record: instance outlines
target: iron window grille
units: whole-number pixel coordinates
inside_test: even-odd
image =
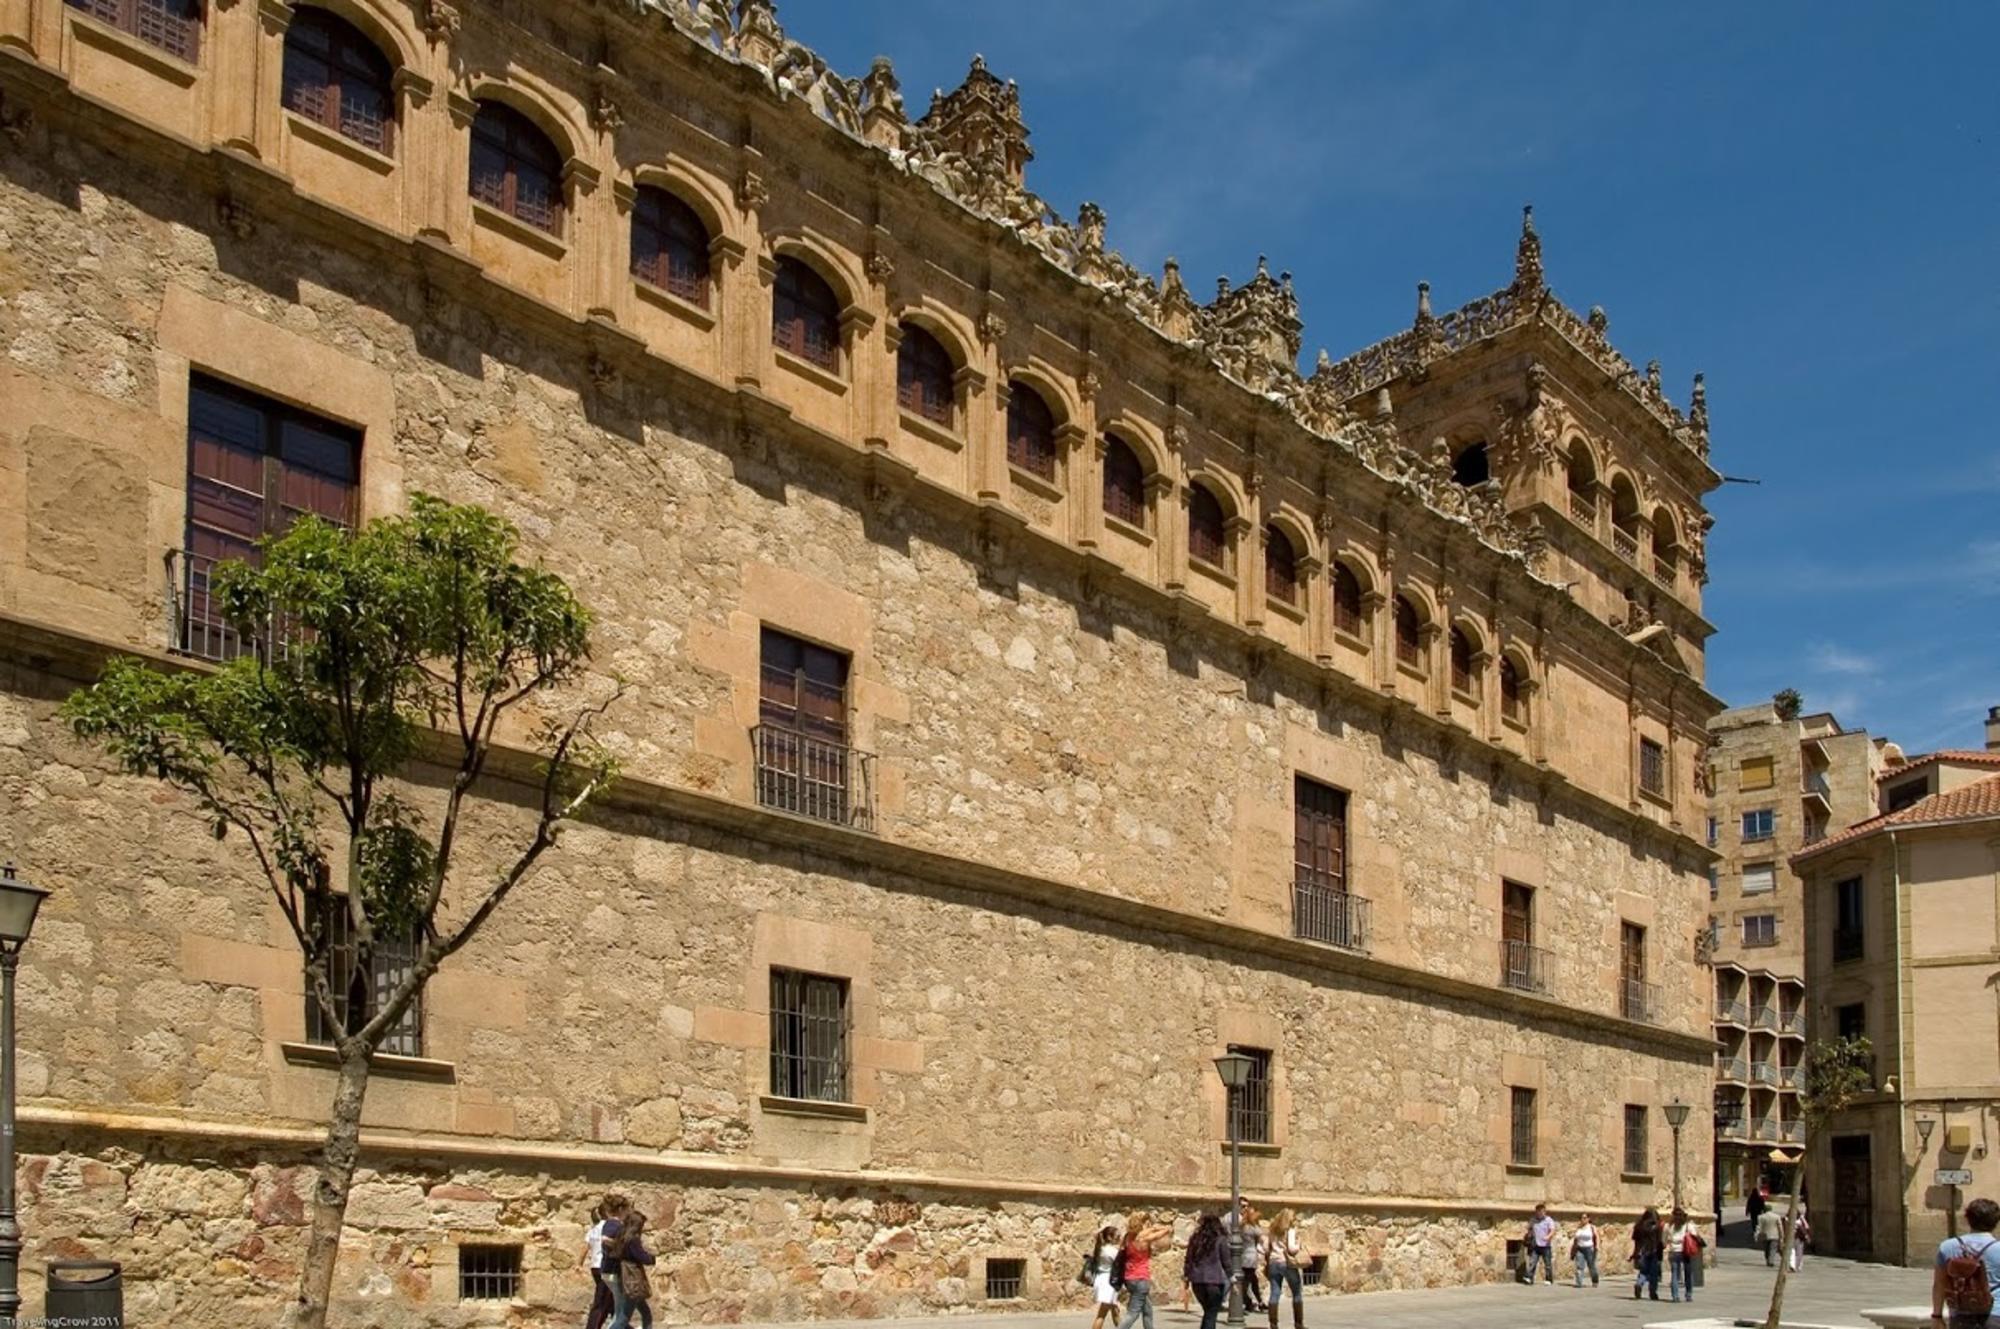
[[[1545,949],[1520,940],[1507,939],[1501,942],[1502,982],[1505,987],[1525,992],[1546,993],[1548,989],[1548,974],[1549,956]]]
[[[941,426],[950,426],[954,401],[954,380],[956,369],[949,353],[937,339],[926,330],[913,324],[905,323],[900,327],[901,339],[897,348],[897,386],[899,407]]]
[[[802,260],[785,255],[778,260],[773,289],[773,342],[778,348],[831,373],[838,370],[841,341],[839,299],[829,283]]]
[[[845,655],[766,627],[761,635],[760,724],[752,728],[756,797],[761,806],[863,830],[873,830],[873,755],[848,746],[847,689],[849,662]]]
[[[372,41],[344,20],[319,8],[299,8],[285,31],[281,100],[287,109],[381,154],[392,153],[395,120],[392,64]]]
[[[1219,499],[1204,486],[1197,484],[1190,487],[1187,498],[1188,552],[1190,560],[1226,571],[1228,558],[1228,539],[1226,519]]]
[[[1422,669],[1422,619],[1414,605],[1405,596],[1397,596],[1395,602],[1394,619],[1396,655],[1399,663],[1414,669]]]
[[[1025,1276],[1025,1260],[1021,1258],[989,1258],[985,1265],[985,1299],[990,1301],[1016,1299],[1022,1296]]]
[[[564,205],[561,156],[553,143],[527,116],[499,102],[479,102],[472,130],[469,189],[473,198],[530,226],[557,236],[563,231]]]
[[[458,1249],[459,1294],[460,1300],[495,1301],[513,1300],[521,1295],[522,1273],[522,1247],[518,1245],[465,1245]]]
[[[328,983],[339,1024],[330,1024],[307,978],[304,1002],[307,1042],[331,1046],[343,1035],[359,1031],[415,969],[421,942],[415,932],[395,938],[377,936],[366,972],[359,968],[346,896],[329,895],[319,915],[328,950]],[[381,1052],[410,1057],[423,1056],[423,1025],[422,992],[415,994],[378,1045]]]
[[[1265,589],[1268,597],[1287,605],[1295,605],[1298,599],[1299,585],[1296,553],[1291,541],[1282,530],[1275,526],[1268,526],[1265,535]]]
[[[1359,579],[1349,567],[1342,563],[1336,563],[1333,570],[1332,593],[1333,623],[1335,630],[1351,637],[1360,638],[1363,632],[1363,594]]]
[[[1537,1162],[1537,1094],[1533,1088],[1510,1087],[1510,1162],[1517,1166],[1535,1166]]]
[[[1041,394],[1026,384],[1017,381],[1010,384],[1006,421],[1006,451],[1009,464],[1044,480],[1053,480],[1056,476],[1058,449],[1055,436],[1056,424],[1054,414]]]
[[[1650,1115],[1647,1106],[1627,1104],[1624,1108],[1624,1148],[1623,1171],[1629,1175],[1644,1175],[1650,1173],[1649,1125]]]
[[[770,1092],[782,1098],[849,1103],[849,980],[774,967],[770,975]]]
[[[1665,761],[1665,750],[1661,744],[1649,738],[1642,738],[1639,743],[1639,781],[1642,791],[1655,796],[1663,796],[1666,788]]]
[[[1229,1053],[1242,1055],[1250,1060],[1249,1073],[1243,1086],[1227,1090],[1227,1108],[1234,1120],[1234,1138],[1241,1143],[1270,1144],[1273,1140],[1273,1107],[1272,1054],[1271,1050],[1231,1044],[1226,1048]]]
[[[1103,464],[1103,509],[1106,515],[1143,529],[1146,518],[1146,476],[1143,464],[1134,450],[1122,440],[1106,434]]]
[[[1302,1271],[1302,1281],[1305,1286],[1314,1287],[1325,1285],[1328,1272],[1329,1258],[1326,1254],[1311,1255]]]
[[[199,53],[203,11],[200,0],[67,0],[67,4],[187,63],[196,63]]]
[[[692,207],[668,190],[647,185],[636,191],[631,224],[630,268],[633,276],[651,286],[664,291],[705,310],[710,304],[711,259],[709,230]]]

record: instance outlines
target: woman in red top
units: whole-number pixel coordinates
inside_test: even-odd
[[[1119,1329],[1129,1329],[1143,1317],[1145,1329],[1156,1329],[1151,1298],[1151,1256],[1158,1245],[1172,1237],[1172,1225],[1147,1225],[1147,1214],[1136,1212],[1129,1216],[1122,1250],[1125,1258],[1124,1285],[1129,1295],[1128,1309]]]

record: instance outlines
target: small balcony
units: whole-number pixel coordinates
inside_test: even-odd
[[[1751,1138],[1761,1141],[1777,1142],[1780,1137],[1779,1133],[1780,1127],[1777,1121],[1770,1119],[1763,1119],[1754,1122]]]
[[[1799,1084],[1799,1066],[1795,1064],[1779,1066],[1778,1081],[1781,1088],[1796,1090]]]
[[[1778,1017],[1775,1008],[1767,1004],[1754,1005],[1751,1011],[1751,1024],[1754,1029],[1775,1031],[1778,1025]]]
[[[247,654],[269,659],[283,654],[288,643],[298,641],[298,632],[275,620],[250,637],[226,620],[215,584],[216,573],[225,561],[183,550],[169,550],[166,559],[169,648],[173,653],[215,663],[225,663]]]
[[[1651,574],[1656,583],[1671,591],[1677,583],[1677,564],[1669,559],[1663,560],[1656,551],[1652,565]]]
[[[1747,1024],[1747,1008],[1741,997],[1717,998],[1714,1020],[1718,1023],[1730,1024],[1742,1026]]]
[[[1824,813],[1830,814],[1831,810],[1829,782],[1823,773],[1807,771],[1802,776],[1801,796],[1803,800],[1809,803],[1816,802]]]
[[[1747,1064],[1742,1057],[1724,1057],[1718,1056],[1716,1064],[1716,1077],[1718,1081],[1729,1083],[1747,1083]]]
[[[1759,1085],[1775,1086],[1778,1082],[1777,1070],[1773,1064],[1767,1061],[1753,1061],[1750,1065],[1750,1074],[1752,1082]]]
[[[1294,880],[1294,937],[1358,952],[1367,952],[1370,932],[1371,901],[1327,882]]]
[[[1620,1013],[1624,1019],[1656,1024],[1660,1017],[1660,988],[1658,984],[1636,979],[1625,979],[1620,982]]]
[[[1639,548],[1635,536],[1622,528],[1613,527],[1613,546],[1619,556],[1632,564],[1637,565]]]
[[[751,730],[755,762],[755,792],[759,806],[836,825],[872,832],[875,826],[874,755],[837,742],[770,725],[758,725]]]
[[[1595,497],[1570,490],[1567,495],[1568,501],[1568,510],[1571,518],[1585,529],[1594,533],[1596,528],[1597,507]]]
[[[1787,1036],[1799,1038],[1804,1038],[1804,1009],[1793,1009],[1780,1013],[1778,1027],[1780,1033]]]
[[[1804,1135],[1802,1121],[1784,1121],[1779,1124],[1777,1138],[1784,1143],[1799,1144],[1803,1142]]]
[[[1747,1140],[1753,1138],[1753,1124],[1746,1120],[1742,1111],[1742,1104],[1739,1099],[1735,1105],[1736,1110],[1734,1119],[1725,1119],[1719,1124],[1718,1132],[1724,1139]]]
[[[1538,993],[1548,993],[1550,957],[1545,949],[1518,940],[1504,940],[1500,943],[1501,985],[1515,990]]]

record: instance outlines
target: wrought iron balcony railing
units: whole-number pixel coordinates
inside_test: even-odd
[[[758,725],[751,730],[755,760],[756,801],[763,807],[859,830],[873,831],[875,823],[874,755],[837,742],[770,725]]]
[[[1778,1082],[1776,1068],[1770,1063],[1766,1061],[1756,1061],[1751,1063],[1750,1069],[1752,1081],[1758,1084],[1775,1086]]]
[[[1550,957],[1546,950],[1523,941],[1507,939],[1500,942],[1501,984],[1506,987],[1527,992],[1544,993],[1548,992]]]
[[[1803,1127],[1801,1121],[1787,1121],[1780,1124],[1778,1138],[1787,1143],[1801,1143],[1803,1139]]]
[[[298,642],[301,630],[289,622],[270,619],[259,632],[247,636],[225,618],[215,586],[216,572],[225,561],[183,550],[169,550],[166,556],[166,570],[169,648],[174,653],[221,664],[245,655],[255,655],[268,659],[283,657],[288,647]]]
[[[1747,1064],[1741,1057],[1727,1058],[1717,1057],[1717,1080],[1742,1084],[1747,1081]]]
[[[1747,1010],[1742,998],[1717,998],[1715,1019],[1720,1023],[1746,1024],[1747,1020]]]
[[[1326,884],[1302,880],[1294,880],[1294,935],[1299,938],[1325,943],[1349,950],[1365,952],[1368,948],[1371,903],[1368,899]]]
[[[1804,1013],[1801,1008],[1782,1012],[1779,1018],[1778,1027],[1781,1033],[1802,1037],[1804,1033]]]
[[[1659,1021],[1660,1016],[1660,988],[1658,984],[1635,979],[1621,980],[1620,1013],[1626,1019],[1651,1023]]]

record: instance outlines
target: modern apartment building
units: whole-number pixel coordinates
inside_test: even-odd
[[[1987,717],[1985,750],[1942,750],[1906,760],[1892,749],[1878,781],[1882,814],[1802,849],[1793,860],[1804,886],[1806,959],[1813,1038],[1866,1035],[1874,1047],[1876,1091],[1860,1100],[1808,1146],[1807,1183],[1815,1198],[1816,1232],[1829,1250],[1858,1258],[1928,1265],[1940,1239],[1963,1230],[1962,1209],[1969,1198],[2000,1194],[2000,889],[2000,706]]]
[[[132,1322],[209,1329],[272,1318],[293,1290],[329,1071],[292,942],[240,849],[150,782],[121,777],[62,730],[54,708],[117,651],[187,670],[274,645],[219,621],[208,577],[302,510],[350,523],[401,510],[415,491],[493,507],[595,608],[597,670],[631,685],[601,732],[623,759],[624,783],[436,979],[376,1068],[337,1290],[340,1316],[388,1329],[581,1315],[589,1284],[577,1260],[590,1200],[616,1185],[653,1215],[667,1320],[781,1320],[1068,1304],[1074,1255],[1107,1215],[1143,1208],[1185,1220],[1226,1193],[1229,1113],[1247,1137],[1250,1194],[1303,1212],[1317,1280],[1346,1290],[1495,1278],[1535,1201],[1620,1222],[1674,1189],[1663,1105],[1705,1102],[1712,1073],[1699,766],[1716,700],[1702,686],[1708,422],[1699,386],[1685,411],[1549,287],[1530,224],[1498,289],[1369,347],[1301,375],[1297,295],[1262,264],[1206,300],[1108,249],[1100,210],[1063,218],[1027,189],[1023,93],[975,61],[963,84],[910,115],[889,62],[847,79],[785,33],[769,2],[7,0],[0,19],[0,849],[53,893],[23,960],[20,1077],[30,1315],[44,1261],[88,1253],[123,1261]],[[1708,1120],[1697,1112],[1682,1138],[1685,1193],[1707,1195]],[[1232,1099],[1211,1062],[1235,1047],[1255,1072]]]
[[[1874,771],[1881,761],[1879,743],[1864,732],[1844,730],[1834,716],[1824,713],[1788,718],[1772,703],[1724,710],[1710,722],[1708,843],[1719,855],[1710,869],[1711,952],[1715,981],[1717,1176],[1724,1199],[1740,1199],[1755,1183],[1777,1181],[1772,1163],[1794,1157],[1803,1137],[1797,1105],[1797,1075],[1807,1033],[1803,885],[1789,863],[1791,854],[1875,813]]]

